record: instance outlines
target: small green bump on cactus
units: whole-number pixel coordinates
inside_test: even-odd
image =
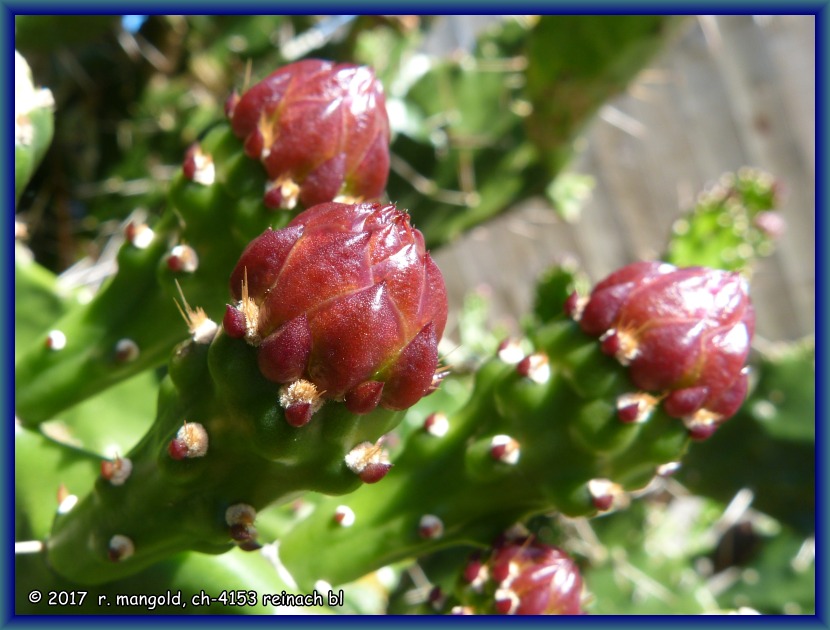
[[[508,435],[499,434],[491,437],[489,454],[494,461],[510,466],[515,466],[519,461],[521,450],[518,441]]]
[[[580,293],[587,293],[590,289],[590,285],[585,274],[580,271],[575,261],[571,259],[567,259],[559,264],[548,269],[537,281],[533,307],[534,325],[548,322],[558,318],[562,315],[564,304],[566,312],[575,308]]]
[[[474,480],[484,482],[496,480],[511,474],[515,471],[515,464],[519,462],[520,450],[519,443],[506,435],[500,434],[498,435],[479,438],[467,446],[464,456],[465,471]]]
[[[617,410],[611,402],[601,399],[588,402],[581,407],[572,420],[572,430],[571,434],[575,441],[588,450],[606,455],[617,453],[630,447],[639,434],[639,430],[636,424],[620,422]]]

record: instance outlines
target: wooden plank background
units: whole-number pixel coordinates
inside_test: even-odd
[[[757,335],[769,340],[794,339],[815,332],[815,25],[813,16],[703,16],[691,19],[666,48],[626,91],[601,110],[580,141],[581,150],[568,171],[593,176],[596,185],[576,224],[559,220],[542,199],[526,203],[435,254],[451,293],[451,312],[457,313],[466,291],[486,284],[493,299],[493,319],[515,327],[519,317],[530,309],[533,278],[562,256],[573,256],[595,281],[627,262],[654,257],[662,250],[673,221],[693,204],[695,195],[723,173],[751,165],[770,172],[783,182],[786,194],[782,210],[788,228],[774,255],[763,260],[752,281],[752,293],[758,314]],[[453,338],[455,323],[452,315],[447,334]]]

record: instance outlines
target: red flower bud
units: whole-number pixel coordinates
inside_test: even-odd
[[[671,265],[654,262],[642,262],[630,265],[612,274],[596,286],[579,314],[579,323],[584,332],[602,339],[602,349],[628,367],[632,382],[642,390],[665,393],[663,408],[669,415],[703,421],[702,414],[707,416],[706,423],[717,423],[735,414],[746,394],[746,373],[744,369],[754,329],[754,314],[745,281],[739,274],[697,267],[679,269]]]
[[[292,208],[298,200],[305,207],[337,199],[356,201],[378,199],[383,192],[388,177],[390,132],[383,91],[371,68],[310,59],[282,67],[251,88],[239,98],[228,102],[228,114],[235,135],[243,140],[246,154],[263,163],[270,181],[266,195],[268,207]]]
[[[238,304],[230,306],[224,322],[231,337],[243,337],[258,347],[259,368],[265,377],[277,383],[290,383],[302,379],[314,385],[322,398],[343,400],[353,413],[367,413],[379,404],[390,409],[406,409],[431,390],[438,362],[437,345],[445,326],[448,308],[445,286],[440,272],[425,249],[422,234],[410,225],[409,216],[391,205],[331,203],[321,204],[300,214],[285,229],[265,232],[248,245],[231,276],[231,291]]]
[[[545,615],[582,615],[582,578],[576,563],[561,549],[544,544],[533,538],[510,541],[495,549],[488,563],[491,578],[499,583],[495,585],[495,610],[502,614]]]

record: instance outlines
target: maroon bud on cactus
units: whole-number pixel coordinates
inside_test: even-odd
[[[180,460],[188,458],[194,458],[206,456],[208,450],[209,440],[207,432],[202,424],[194,422],[186,422],[179,429],[176,436],[168,445],[168,453],[173,459]]]
[[[193,248],[187,245],[182,244],[173,247],[166,259],[167,266],[172,271],[176,273],[193,273],[198,269],[199,261],[198,256]]]
[[[482,576],[482,570],[484,566],[482,561],[480,552],[473,552],[470,557],[462,573],[462,578],[464,582],[473,585],[480,581]]]
[[[618,419],[624,423],[638,423],[645,422],[659,402],[657,398],[642,392],[636,392],[619,395],[616,401]]]
[[[615,507],[622,507],[626,502],[626,497],[621,486],[607,479],[596,478],[588,481],[588,490],[595,508],[601,512],[605,512],[610,510]]]
[[[116,456],[115,460],[103,460],[101,463],[101,476],[115,486],[119,486],[124,484],[131,474],[133,466],[132,461],[128,458],[123,458]]]
[[[569,295],[564,304],[564,311],[566,315],[576,321],[580,321],[587,299],[583,296],[581,296],[575,291]]]
[[[707,413],[709,420],[691,423],[699,429],[703,424],[716,426],[736,412],[746,394],[744,366],[748,355],[754,327],[754,313],[744,279],[739,274],[698,267],[680,269],[664,263],[642,262],[622,268],[594,287],[578,321],[585,332],[601,339],[602,349],[629,367],[630,378],[639,389],[665,394],[664,409],[667,414],[687,420],[699,412]]]
[[[536,353],[527,356],[520,360],[516,366],[517,373],[526,378],[539,384],[544,384],[549,380],[551,373],[548,357],[543,353]]]
[[[514,439],[507,435],[500,434],[495,436],[491,439],[490,454],[494,460],[510,465],[516,465],[520,457],[520,444]]]
[[[349,527],[353,525],[355,521],[355,513],[349,506],[341,505],[336,508],[333,518],[335,523],[342,527]]]
[[[500,614],[541,615],[573,615],[582,614],[582,578],[576,563],[561,549],[544,544],[533,538],[525,538],[506,542],[496,548],[488,561],[491,577],[497,584],[494,597],[494,608]]]
[[[377,381],[367,381],[346,392],[344,400],[346,406],[352,413],[359,414],[369,413],[377,407],[380,402],[383,393],[384,383]]]
[[[229,506],[226,511],[225,515],[225,519],[229,529],[230,537],[237,543],[245,544],[255,542],[257,535],[257,531],[254,522],[256,518],[256,511],[251,505],[239,503]]]
[[[426,514],[421,517],[418,526],[418,533],[421,538],[428,539],[437,539],[442,537],[444,533],[444,523],[440,518],[432,514]]]
[[[382,446],[383,437],[377,443],[365,442],[359,444],[350,451],[345,457],[345,465],[365,483],[369,484],[378,482],[388,473],[392,465],[388,460],[388,456]]]
[[[137,223],[131,220],[124,229],[124,235],[127,242],[139,249],[146,249],[152,242],[155,237],[155,233],[150,227],[143,223]]]
[[[213,184],[215,180],[215,166],[211,156],[202,152],[200,144],[194,143],[186,152],[182,167],[184,177],[189,180],[207,186]]]
[[[116,535],[112,536],[108,545],[108,556],[111,561],[118,562],[126,560],[134,554],[135,550],[134,544],[132,540],[126,536],[117,533]]]
[[[390,131],[383,90],[371,68],[308,58],[282,67],[251,88],[241,96],[229,99],[226,108],[234,133],[243,140],[246,154],[262,162],[270,181],[266,195],[268,207],[293,208],[298,201],[306,207],[337,199],[356,201],[378,199],[383,192],[388,175]]]
[[[245,315],[242,311],[231,305],[226,305],[226,311],[223,320],[223,328],[228,335],[233,338],[242,338],[246,335],[247,328]]]
[[[179,460],[184,460],[187,456],[187,446],[182,441],[177,439],[172,439],[168,445],[168,453],[172,459]]]
[[[447,599],[440,586],[436,585],[431,589],[426,601],[429,603],[433,610],[440,611],[445,606]]]
[[[265,378],[284,385],[302,379],[312,384],[324,399],[343,400],[353,413],[368,413],[378,405],[395,410],[408,408],[433,389],[438,362],[437,346],[447,319],[447,300],[443,277],[425,249],[422,234],[410,225],[408,216],[391,205],[325,203],[299,214],[285,230],[267,231],[253,241],[243,253],[231,277],[231,290],[238,303],[228,308],[225,319],[227,333],[258,346],[258,364]]]
[[[114,353],[114,358],[117,363],[127,363],[133,361],[139,357],[140,350],[137,344],[132,340],[127,338],[123,338],[116,343]]]
[[[427,433],[436,437],[442,437],[446,435],[450,428],[448,416],[441,412],[434,412],[426,417],[423,424],[423,428]]]

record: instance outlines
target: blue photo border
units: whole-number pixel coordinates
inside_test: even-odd
[[[826,272],[828,252],[822,245],[828,243],[827,150],[827,95],[828,11],[826,2],[699,2],[673,3],[571,2],[567,3],[522,1],[508,5],[491,1],[455,0],[448,3],[402,1],[392,4],[380,1],[291,3],[242,1],[231,5],[214,2],[138,2],[134,0],[120,4],[104,1],[66,4],[54,1],[22,0],[1,3],[0,27],[5,48],[2,79],[7,87],[13,83],[14,14],[79,14],[226,13],[230,5],[235,13],[284,13],[288,14],[365,13],[475,14],[498,13],[607,13],[738,14],[742,13],[807,14],[816,16],[816,132],[817,136],[816,219],[816,342],[817,350],[816,373],[816,486],[817,498],[816,527],[816,615],[811,617],[618,617],[522,619],[521,623],[559,627],[582,627],[616,625],[661,626],[665,624],[739,626],[747,624],[827,627],[827,601],[823,596],[827,583],[827,550],[826,545],[828,464],[823,455],[827,453],[827,393],[830,389],[826,363],[828,339],[823,326],[827,316]],[[4,543],[2,557],[3,585],[0,597],[0,622],[5,626],[112,625],[113,617],[14,617],[14,562],[12,547],[14,531],[14,461],[13,438],[14,391],[13,376],[14,339],[13,316],[13,213],[7,212],[3,248],[5,258],[1,287],[6,300],[1,314],[4,333],[2,341],[5,429],[2,440],[3,514],[1,529]],[[346,624],[396,624],[450,627],[460,624],[491,625],[506,623],[504,619],[475,617],[429,618],[339,618],[277,619],[253,617],[155,617],[117,617],[118,625],[159,624],[226,624],[271,623],[309,627]],[[10,99],[1,99],[5,123],[2,129],[4,151],[3,190],[7,207],[14,208],[14,164],[10,106]],[[508,623],[520,623],[512,617]]]

